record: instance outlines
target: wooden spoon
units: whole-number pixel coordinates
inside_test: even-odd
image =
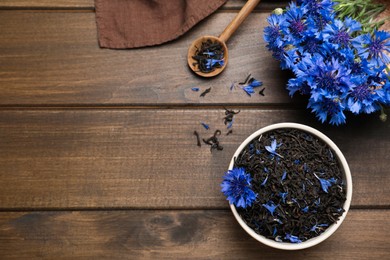
[[[225,68],[228,62],[228,51],[226,43],[231,36],[246,18],[260,2],[260,0],[248,0],[247,2],[236,16],[225,29],[219,37],[211,36],[203,36],[197,39],[193,42],[189,48],[188,53],[187,60],[188,64],[192,71],[194,71],[198,75],[204,77],[212,77],[217,75],[221,73]],[[208,73],[202,72],[197,67],[194,63],[196,62],[193,58],[196,52],[200,47],[202,43],[209,39],[214,42],[218,42],[222,46],[224,54],[224,65],[220,68],[216,68],[212,71]]]

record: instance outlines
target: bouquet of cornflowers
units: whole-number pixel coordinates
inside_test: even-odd
[[[332,124],[343,124],[346,120],[345,111],[349,111],[355,114],[365,113],[369,114],[381,110],[381,119],[386,120],[383,107],[390,104],[390,83],[387,66],[390,62],[390,32],[377,30],[378,24],[366,19],[379,14],[378,5],[371,4],[371,0],[348,1],[340,0],[336,3],[330,0],[299,0],[291,3],[285,10],[277,9],[267,18],[269,26],[264,29],[264,38],[267,43],[266,47],[273,52],[273,57],[279,61],[281,68],[291,70],[295,76],[288,80],[287,88],[291,96],[298,93],[309,96],[308,106],[323,123],[328,120]],[[361,9],[356,13],[357,6]]]

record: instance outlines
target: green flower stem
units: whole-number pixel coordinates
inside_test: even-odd
[[[357,0],[353,1],[347,0],[333,0],[337,3],[334,8],[337,14],[340,19],[344,19],[346,17],[350,17],[358,21],[362,24],[363,31],[367,33],[373,33],[373,31],[379,29],[379,27],[383,25],[386,20],[390,18],[390,17],[385,18],[379,21],[375,21],[378,15],[383,12],[386,8],[386,6],[382,4],[373,3],[372,0]]]

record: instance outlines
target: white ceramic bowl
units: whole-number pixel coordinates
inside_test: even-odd
[[[342,167],[342,170],[344,174],[344,180],[346,183],[346,200],[343,207],[345,211],[338,221],[330,226],[322,233],[318,236],[299,243],[278,242],[258,234],[243,221],[233,204],[230,205],[232,211],[236,219],[241,226],[247,233],[260,242],[274,248],[286,250],[298,250],[308,248],[316,245],[327,239],[329,237],[339,228],[345,218],[350,207],[352,196],[352,180],[350,170],[346,160],[343,154],[333,141],[319,131],[315,129],[305,125],[294,123],[280,123],[278,124],[274,124],[260,129],[253,133],[240,145],[234,154],[229,166],[229,170],[232,170],[234,165],[234,160],[249,143],[255,138],[263,133],[282,128],[290,128],[297,129],[308,132],[322,140],[333,149]]]

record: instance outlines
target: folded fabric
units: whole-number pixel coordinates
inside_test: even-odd
[[[95,0],[96,18],[98,33],[98,38],[100,47],[117,49],[132,48],[147,46],[158,45],[172,40],[177,38],[186,32],[196,24],[203,19],[214,12],[228,0]]]

